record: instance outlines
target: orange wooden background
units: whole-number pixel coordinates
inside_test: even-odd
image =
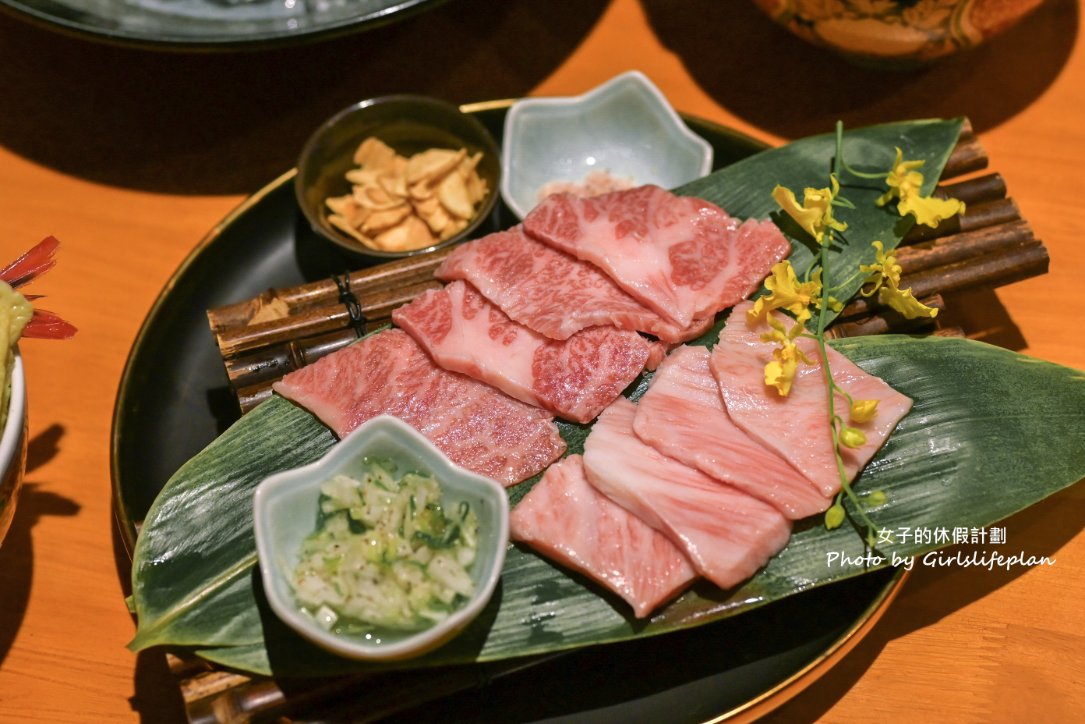
[[[48,233],[63,240],[59,266],[31,290],[49,295],[43,303],[81,327],[71,342],[24,342],[31,410],[30,469],[12,530],[0,549],[0,721],[170,721],[180,718],[180,699],[158,653],[132,654],[124,647],[135,629],[123,603],[127,561],[115,538],[110,495],[109,450],[114,399],[126,355],[145,314],[175,268],[210,228],[250,193],[291,166],[304,138],[324,117],[356,100],[396,91],[425,92],[458,102],[531,95],[580,93],[631,67],[645,71],[677,107],[774,142],[828,130],[838,117],[851,126],[900,118],[967,115],[1051,255],[1050,275],[952,302],[989,341],[1083,370],[1081,273],[1085,272],[1085,207],[1081,192],[1085,158],[1085,53],[1079,5],[1072,0],[1049,0],[1031,18],[988,45],[924,70],[895,74],[858,69],[793,39],[740,0],[559,0],[542,4],[454,0],[416,18],[359,35],[291,48],[201,54],[146,51],[87,42],[0,15],[0,258],[12,258]],[[1007,551],[1055,557],[1053,567],[1004,571],[920,567],[874,631],[826,675],[770,717],[771,721],[966,721],[1066,720],[1085,711],[1085,634],[1082,607],[1085,591],[1085,487],[1079,485],[1007,520]]]

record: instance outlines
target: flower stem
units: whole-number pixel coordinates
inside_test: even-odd
[[[836,153],[833,161],[834,173],[837,173],[837,166],[853,176],[864,179],[884,179],[886,173],[882,172],[864,172],[858,171],[850,167],[844,159],[843,152],[843,122],[838,120],[836,123]]]
[[[829,308],[829,285],[824,283],[821,290],[821,303],[818,315],[816,339],[827,389],[828,418],[835,461],[843,492],[852,502],[858,518],[867,531],[866,542],[873,549],[877,528],[864,511],[860,500],[851,487],[840,451],[840,428],[843,423],[841,417],[835,413],[837,391],[850,400],[846,392],[838,387],[833,378],[828,358],[825,332],[829,320],[827,312]],[[829,273],[829,253],[833,240],[833,233],[830,228],[828,242],[820,248],[819,258],[823,279],[827,281]],[[836,127],[837,152],[833,162],[832,172],[836,173],[838,163],[843,165],[843,123],[838,121]]]
[[[835,292],[842,290],[852,283],[854,280],[863,276],[870,276],[862,271],[857,271],[847,278],[838,284],[831,287],[828,291]]]

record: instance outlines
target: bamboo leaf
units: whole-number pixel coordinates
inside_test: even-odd
[[[137,649],[160,643],[214,645],[251,643],[262,639],[258,628],[253,629],[252,572],[256,560],[251,518],[251,490],[269,474],[314,461],[336,441],[334,435],[307,412],[286,403],[258,407],[177,471],[153,503],[133,554],[133,599],[140,626],[130,647]]]

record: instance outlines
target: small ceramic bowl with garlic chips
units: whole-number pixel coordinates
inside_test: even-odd
[[[388,260],[430,252],[465,239],[492,214],[498,195],[501,174],[499,149],[492,136],[477,119],[438,99],[414,95],[396,95],[362,101],[341,111],[324,123],[306,142],[299,160],[295,186],[297,200],[313,230],[354,256]]]

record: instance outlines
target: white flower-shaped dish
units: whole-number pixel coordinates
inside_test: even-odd
[[[509,505],[506,491],[499,483],[459,467],[410,426],[396,418],[385,415],[373,419],[353,431],[317,462],[270,476],[257,487],[253,498],[255,538],[265,593],[275,614],[305,638],[338,655],[359,660],[396,660],[420,655],[449,641],[480,613],[495,590],[503,566],[508,540]],[[363,459],[369,456],[395,461],[401,469],[432,473],[441,485],[445,510],[454,510],[465,500],[479,516],[479,552],[470,572],[475,586],[475,595],[448,618],[420,632],[347,636],[323,629],[312,617],[302,613],[296,603],[290,581],[303,539],[316,530],[321,483],[340,473],[357,476],[362,474]]]
[[[522,99],[514,103],[506,116],[503,141],[501,194],[507,206],[521,219],[538,203],[540,190],[548,183],[556,181],[582,182],[592,171],[604,171],[616,177],[631,179],[635,185],[654,184],[670,189],[708,174],[712,167],[713,151],[709,143],[688,129],[660,91],[639,71],[631,71],[615,77],[582,96]]]

